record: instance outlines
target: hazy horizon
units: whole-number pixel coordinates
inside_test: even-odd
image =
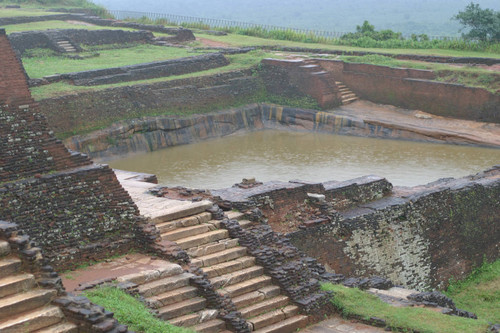
[[[96,3],[102,5],[111,10],[126,10],[130,11],[164,13],[197,17],[223,19],[262,24],[343,32],[350,32],[355,30],[356,25],[360,25],[367,19],[377,30],[390,29],[408,34],[415,33],[425,33],[431,35],[458,35],[460,26],[456,21],[451,20],[452,16],[464,9],[471,0],[442,0],[438,1],[428,0],[401,0],[396,2],[387,0],[352,0],[348,2],[341,1],[311,0],[307,2],[296,0],[288,0],[284,6],[283,1],[271,0],[213,0],[209,2],[198,0],[170,0],[166,1],[146,0],[139,2],[131,0],[91,0]],[[480,4],[482,8],[489,8],[500,11],[500,0],[482,0],[474,2]]]

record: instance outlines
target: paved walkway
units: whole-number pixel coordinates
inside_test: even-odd
[[[353,116],[362,120],[366,123],[383,126],[387,128],[400,129],[453,143],[467,143],[488,146],[494,146],[500,149],[500,124],[488,123],[442,117],[416,110],[412,110],[404,109],[388,105],[381,105],[366,101],[361,100],[350,104],[342,106],[336,109],[332,110],[335,114]]]
[[[361,323],[354,321],[344,319],[340,317],[333,317],[300,331],[306,333],[349,333],[353,332],[362,333],[376,333],[385,332],[385,330],[381,328],[371,326]]]
[[[195,202],[170,199],[161,197],[157,197],[147,192],[158,185],[142,181],[140,179],[141,174],[137,173],[119,170],[114,170],[118,180],[131,197],[139,209],[141,215],[150,218],[156,222],[157,219],[175,219],[176,215],[187,210],[192,210],[197,211],[201,209],[202,211],[212,206],[210,201],[203,201]]]

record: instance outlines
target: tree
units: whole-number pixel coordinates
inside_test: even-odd
[[[485,41],[500,42],[500,13],[491,9],[481,9],[479,5],[471,2],[465,9],[452,18],[458,21],[464,26],[462,29],[468,28],[470,30],[462,36],[467,39],[475,39]]]

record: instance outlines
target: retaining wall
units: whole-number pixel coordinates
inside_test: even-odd
[[[240,131],[246,131],[266,129],[274,129],[300,131],[314,131],[326,133],[385,138],[403,138],[410,140],[429,142],[454,142],[459,143],[472,142],[459,134],[437,132],[430,136],[427,132],[419,133],[410,128],[376,125],[366,122],[361,119],[351,116],[311,110],[305,110],[265,104],[251,104],[245,107],[188,117],[172,116],[148,117],[115,123],[106,129],[94,132],[88,135],[74,136],[65,140],[65,145],[73,150],[83,152],[95,158],[107,159],[130,153],[151,151],[172,146],[191,143],[212,138],[222,137]]]
[[[61,37],[78,44],[92,45],[115,44],[145,42],[151,41],[154,37],[152,33],[147,31],[134,31],[112,30],[95,30],[73,29],[65,29],[61,30],[30,31],[22,32],[16,32],[9,34],[9,39],[13,47],[21,55],[26,49],[41,48],[48,48],[56,51],[60,51],[55,42],[56,37]]]
[[[364,64],[344,63],[340,61],[324,60],[318,60],[322,67],[332,72],[333,76],[344,83],[361,98],[377,103],[388,104],[411,109],[417,109],[442,116],[488,122],[500,123],[500,95],[491,93],[485,89],[441,82],[432,80],[434,76],[433,72],[420,70],[392,68],[381,66]]]
[[[309,204],[322,207],[315,220],[305,220],[296,231],[286,234],[292,244],[336,273],[348,276],[361,276],[378,275],[387,277],[395,283],[411,288],[424,289],[445,287],[450,278],[464,278],[486,258],[489,262],[500,257],[499,245],[500,233],[500,165],[481,174],[457,179],[448,179],[413,188],[394,188],[384,179],[372,176],[364,177],[347,182],[328,182],[319,184],[294,182],[270,182],[250,188],[233,187],[212,192],[226,207],[249,211],[259,207],[275,228],[283,221],[272,217],[281,214],[284,209],[287,214],[295,214],[298,204],[303,204],[309,193],[324,194],[326,201]]]
[[[393,282],[417,289],[438,288],[445,287],[451,278],[461,279],[466,277],[474,267],[480,266],[484,258],[491,261],[499,258],[500,220],[500,166],[477,176],[473,176],[455,180],[449,180],[417,189],[407,196],[395,195],[344,213],[343,219],[335,223],[324,224],[296,231],[288,235],[293,244],[337,273],[361,275],[376,274],[390,278]]]
[[[186,74],[225,66],[230,62],[220,53],[211,53],[202,55],[154,62],[137,64],[133,65],[69,73],[52,75],[43,78],[51,83],[63,80],[71,80],[74,85],[86,85],[88,86],[140,80]]]
[[[107,89],[96,92],[79,93],[78,95],[68,95],[39,101],[41,111],[46,117],[56,133],[61,133],[107,126],[113,122],[125,119],[139,118],[149,113],[165,113],[169,110],[179,112],[179,110],[191,110],[197,108],[205,108],[211,105],[229,104],[246,98],[250,98],[261,91],[260,81],[257,77],[251,76],[251,71],[238,71],[222,74],[148,84],[129,86]]]

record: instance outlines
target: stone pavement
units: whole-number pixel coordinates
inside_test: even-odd
[[[175,219],[180,212],[187,216],[186,211],[192,209],[194,214],[200,210],[202,211],[209,207],[213,204],[207,200],[196,202],[177,200],[154,196],[147,191],[157,186],[157,184],[141,181],[141,177],[143,174],[119,170],[114,170],[119,182],[130,195],[132,199],[139,209],[141,215],[151,218],[155,223],[157,219]]]
[[[346,105],[330,111],[339,115],[346,115],[358,118],[367,124],[380,125],[386,128],[399,129],[424,135],[429,137],[447,141],[449,143],[460,143],[475,144],[483,146],[500,147],[500,124],[489,123],[451,118],[442,117],[417,110],[412,110],[404,109],[388,105],[382,105],[362,100]]]
[[[353,332],[360,333],[376,333],[385,332],[385,330],[381,328],[371,326],[351,320],[347,320],[336,316],[323,321],[319,323],[300,331],[300,332],[305,333],[349,333]]]

